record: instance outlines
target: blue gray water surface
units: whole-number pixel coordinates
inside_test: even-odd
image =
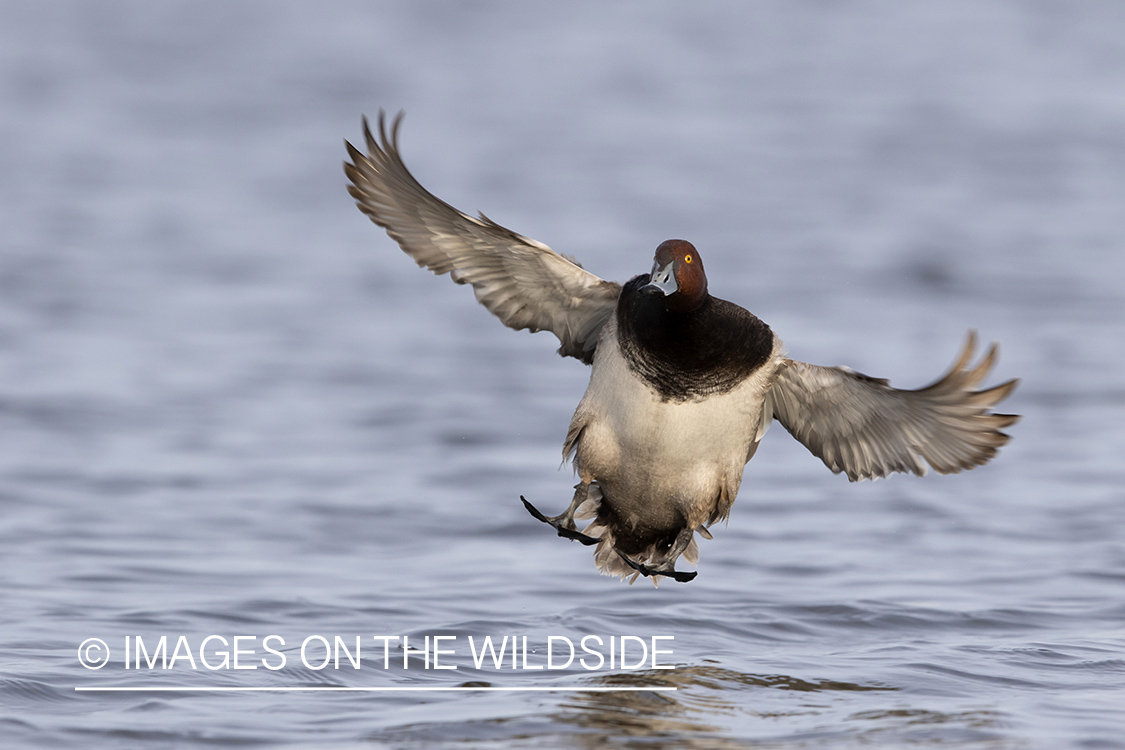
[[[939,3],[176,3],[0,3],[0,732],[5,747],[450,746],[1106,748],[1125,745],[1125,137],[1125,5],[962,1]],[[569,501],[572,473],[559,467],[562,436],[588,376],[584,365],[556,357],[553,337],[506,331],[462,288],[420,270],[356,210],[344,190],[342,138],[360,138],[360,116],[405,108],[402,144],[409,166],[439,196],[576,256],[595,274],[621,280],[648,269],[655,245],[671,236],[693,240],[706,259],[713,293],[744,305],[772,325],[799,360],[851,366],[904,387],[922,387],[949,365],[968,327],[1004,345],[993,381],[1024,378],[1007,407],[1025,415],[995,463],[964,475],[847,484],[775,426],[748,470],[733,516],[703,547],[695,582],[629,586],[597,575],[587,549],[554,537],[519,506],[520,493],[551,511]],[[671,669],[475,667],[467,639],[528,637],[529,667],[543,665],[548,637],[673,636]],[[92,687],[677,687],[676,692],[79,692]],[[205,647],[215,671],[181,658],[169,669],[125,669],[125,638],[200,650],[209,635],[242,639],[242,669],[221,668],[222,640]],[[302,665],[301,642],[313,635],[362,643],[362,667]],[[451,636],[441,671],[394,645],[388,670],[376,635],[406,636],[420,650],[429,636]],[[111,660],[96,672],[78,663],[78,645],[90,637],[105,640]],[[266,669],[265,635],[283,639],[284,669]]]

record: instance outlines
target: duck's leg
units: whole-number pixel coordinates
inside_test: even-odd
[[[589,482],[583,482],[575,486],[575,493],[571,503],[567,510],[558,516],[550,517],[545,516],[521,495],[520,498],[528,512],[539,520],[550,525],[555,528],[559,536],[580,542],[586,545],[596,544],[601,540],[578,532],[574,520],[574,515],[578,508],[587,498],[589,487]]]
[[[691,543],[694,533],[693,529],[685,527],[679,531],[674,542],[667,552],[662,555],[657,567],[651,568],[643,563],[632,560],[618,550],[619,556],[632,568],[647,577],[652,576],[665,576],[670,577],[679,582],[689,582],[697,576],[697,571],[686,572],[674,570],[675,562]]]

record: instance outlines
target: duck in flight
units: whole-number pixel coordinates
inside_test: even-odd
[[[564,458],[572,458],[579,480],[571,504],[559,515],[547,517],[521,496],[527,511],[566,538],[596,546],[595,561],[602,574],[691,581],[697,573],[675,569],[676,560],[699,561],[695,535],[710,539],[709,526],[728,517],[747,465],[773,418],[833,471],[856,481],[901,472],[925,475],[928,465],[941,474],[955,473],[987,463],[1010,438],[1002,431],[1020,417],[990,411],[1018,385],[1015,379],[982,391],[977,387],[993,367],[998,349],[994,343],[976,365],[971,364],[977,341],[972,331],[951,370],[931,385],[911,392],[842,367],[817,366],[787,358],[781,341],[766,323],[736,304],[710,295],[701,256],[690,242],[674,238],[658,245],[651,271],[621,284],[600,279],[573,260],[489,220],[466,215],[427,192],[404,166],[398,147],[399,113],[388,132],[380,111],[377,141],[364,118],[366,155],[346,141],[348,189],[361,211],[386,231],[418,265],[473,287],[477,300],[511,329],[552,332],[560,340],[559,354],[591,365],[590,383],[575,412],[563,446]],[[574,519],[593,519],[580,532]]]

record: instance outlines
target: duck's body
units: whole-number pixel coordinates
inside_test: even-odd
[[[589,386],[575,412],[564,445],[564,456],[572,456],[580,481],[568,511],[548,519],[524,499],[528,510],[567,537],[596,545],[595,561],[604,574],[692,579],[695,574],[674,570],[677,558],[698,559],[694,534],[710,538],[707,526],[727,517],[740,487],[742,472],[774,417],[833,470],[853,480],[878,477],[897,471],[925,474],[923,459],[943,474],[985,464],[1009,438],[999,431],[1019,418],[988,411],[1015,388],[1014,380],[981,392],[975,388],[994,363],[995,344],[976,368],[967,369],[976,341],[972,334],[958,361],[946,376],[924,390],[903,391],[845,368],[820,367],[786,358],[781,342],[766,324],[738,305],[710,296],[699,253],[686,240],[668,240],[658,247],[652,271],[622,285],[597,278],[566,257],[483,218],[472,219],[429,194],[409,174],[398,155],[395,129],[388,138],[380,118],[381,144],[366,130],[368,155],[346,144],[353,163],[345,165],[358,205],[421,265],[473,286],[479,301],[511,328],[553,331],[561,342],[559,353],[593,365]],[[574,523],[575,516],[595,519],[580,533]]]
[[[766,396],[784,362],[781,343],[765,324],[734,304],[708,296],[701,314],[666,311],[657,296],[640,292],[649,279],[641,275],[625,285],[615,314],[606,324],[599,338],[588,388],[573,415],[563,454],[572,455],[582,483],[597,483],[603,495],[594,524],[583,532],[600,540],[596,558],[604,572],[627,574],[635,572],[615,551],[633,560],[650,561],[672,547],[682,529],[698,530],[727,517],[739,489],[743,472],[772,416],[765,413]],[[710,349],[710,366],[698,367],[700,358],[691,353]],[[686,362],[666,351],[677,348]],[[636,315],[638,307],[648,307],[648,314]],[[685,549],[691,562],[695,547]],[[652,363],[638,362],[647,356]]]

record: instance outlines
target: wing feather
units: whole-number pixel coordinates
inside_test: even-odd
[[[605,281],[540,242],[521,236],[481,215],[479,219],[466,215],[436,197],[419,184],[403,164],[398,147],[398,131],[403,115],[396,116],[388,136],[384,115],[380,110],[377,140],[364,117],[363,124],[367,155],[345,141],[351,163],[345,162],[344,170],[352,184],[347,187],[360,209],[392,237],[415,262],[438,275],[448,273],[457,284],[472,284],[477,300],[512,329],[549,330],[560,340],[559,354],[591,363],[602,325],[614,312],[621,288],[617,283]]]
[[[930,386],[914,391],[893,389],[887,380],[869,377],[842,367],[822,367],[790,359],[772,387],[770,395],[774,418],[834,472],[845,472],[851,481],[881,477],[893,472],[926,473],[926,462],[940,473],[954,473],[987,463],[1010,438],[1000,430],[1017,422],[1019,415],[993,413],[989,410],[1012,393],[1019,380],[1012,380],[985,390],[975,390],[996,362],[997,346],[992,344],[976,367],[969,368],[976,345],[975,332],[970,332],[964,348],[949,371]]]

